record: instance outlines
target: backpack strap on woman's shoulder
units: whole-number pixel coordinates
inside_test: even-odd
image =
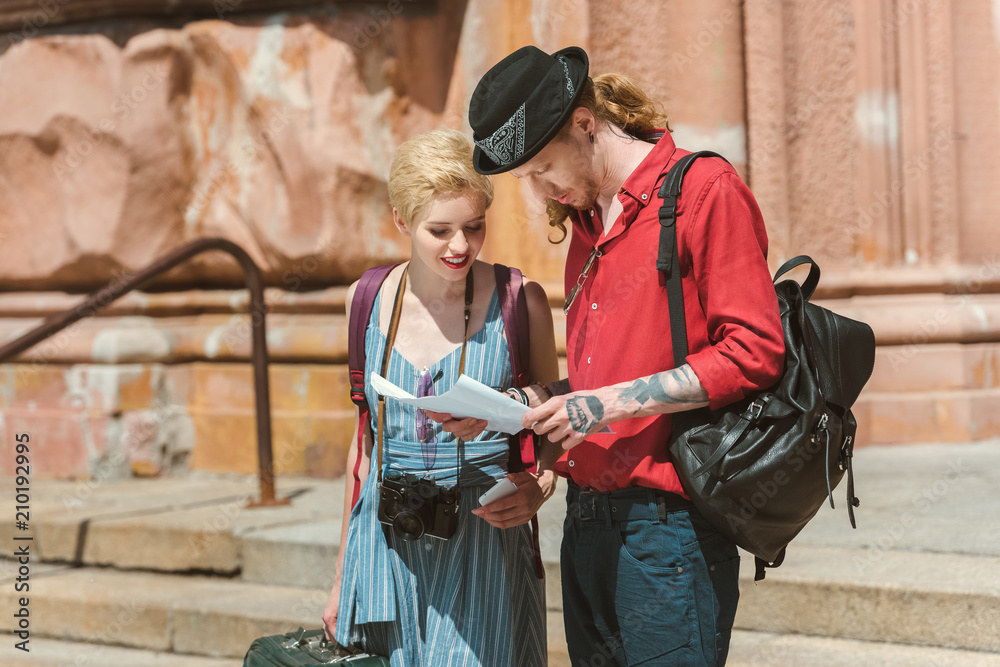
[[[530,381],[530,330],[527,303],[523,287],[523,275],[520,270],[500,264],[494,264],[497,289],[509,352],[514,387],[525,387]],[[535,469],[535,455],[538,437],[532,430],[522,430],[519,434],[510,436],[510,453],[507,466],[511,472],[530,471]],[[542,563],[538,538],[537,515],[531,520],[536,571],[538,579],[544,578],[544,568]]]
[[[360,482],[360,467],[362,455],[364,428],[369,419],[370,408],[365,395],[365,365],[366,361],[365,338],[367,327],[379,289],[388,275],[399,263],[380,266],[367,270],[360,279],[352,300],[349,326],[348,353],[351,401],[358,406],[359,414],[356,445],[358,454],[353,473],[356,482]],[[360,483],[355,483],[352,505],[356,503],[360,493]]]
[[[523,275],[520,270],[500,264],[494,264],[497,288],[511,360],[511,364],[514,386],[521,387],[528,385],[530,356],[530,332],[526,299],[523,289]]]

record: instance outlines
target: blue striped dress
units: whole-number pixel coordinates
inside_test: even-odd
[[[390,658],[392,667],[541,667],[547,663],[544,582],[536,578],[530,526],[498,530],[470,512],[479,505],[477,498],[507,472],[508,444],[505,434],[487,431],[464,444],[460,469],[462,489],[456,534],[447,541],[425,536],[415,541],[404,540],[377,520],[378,495],[375,450],[371,455],[372,466],[350,517],[341,588],[336,638],[342,644],[352,643]],[[383,467],[433,476],[441,485],[453,486],[458,468],[457,440],[435,423],[436,461],[426,470],[417,434],[415,408],[387,399],[386,406]],[[484,327],[467,342],[465,374],[501,391],[511,385],[511,369],[498,296],[494,290]],[[381,371],[385,338],[378,326],[380,291],[366,333],[366,372]],[[394,349],[391,353],[387,379],[416,396],[420,371]],[[435,376],[434,393],[439,395],[451,388],[457,378],[461,346],[427,369]],[[377,397],[369,385],[366,390],[372,410],[372,432],[377,435]]]

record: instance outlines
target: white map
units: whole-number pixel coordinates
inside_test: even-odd
[[[417,398],[375,373],[370,375],[372,388],[381,395],[422,409],[446,413],[460,419],[469,417],[488,420],[487,430],[498,431],[510,434],[517,434],[522,430],[521,418],[529,410],[526,406],[464,374],[460,375],[452,389],[440,395]]]

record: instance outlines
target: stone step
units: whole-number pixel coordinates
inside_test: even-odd
[[[288,506],[248,509],[247,502],[258,497],[256,479],[206,475],[189,479],[155,479],[97,483],[44,481],[36,484],[32,530],[21,535],[35,535],[35,553],[46,563],[68,563],[170,572],[208,572],[233,576],[241,571],[244,581],[274,585],[328,588],[328,573],[339,546],[344,486],[343,480],[320,480],[285,476],[277,479],[277,496],[293,498]],[[541,551],[546,562],[557,563],[565,506],[561,496],[544,505],[539,513]],[[15,528],[10,523],[0,525],[0,543],[5,554],[11,553]]]
[[[184,655],[126,648],[100,644],[92,644],[59,640],[46,637],[30,640],[28,653],[14,648],[14,643],[21,640],[14,635],[0,634],[0,667],[65,667],[72,666],[105,667],[234,667],[235,661],[231,659],[213,658],[202,656]]]
[[[733,636],[727,667],[855,667],[859,665],[876,665],[887,667],[1000,667],[1000,655],[958,650],[817,637],[736,631]],[[149,651],[106,645],[59,640],[46,637],[31,640],[29,654],[12,647],[18,638],[8,634],[0,634],[0,667],[65,667],[69,665],[98,665],[106,667],[233,667],[239,663],[230,658],[214,658]],[[553,630],[550,626],[549,667],[569,667],[569,660],[564,646],[553,646]],[[561,634],[561,619],[556,616],[555,621],[559,626],[554,632]]]
[[[44,499],[35,510],[32,526],[36,537],[36,555],[45,562],[176,572],[196,571],[232,575],[241,571],[240,538],[254,531],[327,521],[339,532],[343,487],[343,482],[279,476],[276,496],[293,498],[291,505],[249,509],[247,503],[259,497],[256,479],[206,476],[189,479],[162,479],[99,483],[81,493],[79,487],[86,483],[41,482],[35,494]],[[0,527],[0,540],[13,532],[13,525]],[[5,552],[10,553],[11,539],[3,540]]]
[[[319,624],[328,593],[242,583],[237,580],[215,577],[170,575],[91,568],[47,568],[37,565],[32,570],[30,605],[32,637],[52,637],[64,640],[109,644],[155,651],[223,657],[242,657],[254,637],[281,633],[300,626],[315,626]],[[0,602],[6,610],[16,608],[13,587],[0,592]],[[0,618],[0,631],[12,632],[15,618]]]
[[[324,589],[331,589],[332,564],[336,561],[342,519],[338,516],[334,519],[269,526],[261,526],[239,531],[235,541],[242,567],[240,578],[245,581],[259,584]],[[561,594],[559,560],[559,549],[562,537],[562,524],[565,514],[565,503],[560,496],[543,505],[539,512],[539,541],[546,572],[546,592],[548,609],[561,610]],[[331,503],[342,498],[342,486],[335,486],[336,493],[326,491]]]
[[[764,582],[753,583],[753,559],[743,554],[741,573],[741,597],[736,620],[736,628],[765,632],[805,634],[838,638],[926,645],[981,651],[1000,652],[1000,557],[954,554],[791,546],[782,567],[769,571]]]
[[[32,568],[29,613],[32,649],[51,640],[115,646],[163,653],[240,659],[256,637],[285,633],[298,627],[319,627],[329,590],[260,585],[221,577],[119,571],[106,568],[67,568],[36,564]],[[561,613],[549,612],[548,627],[552,657],[550,665],[568,666]],[[11,586],[0,587],[0,609],[18,609],[17,595]],[[11,614],[0,615],[0,632],[13,633],[17,620]]]
[[[1000,436],[1000,418],[996,406],[1000,400],[1000,388],[990,387],[981,389],[893,392],[864,391],[852,408],[858,424],[856,440],[859,446],[884,445],[919,442],[958,442],[979,441]]]
[[[1000,655],[971,651],[879,642],[872,642],[800,635],[734,631],[727,667],[855,667],[859,665],[885,667],[1000,667]]]
[[[1000,569],[992,559],[938,554],[886,553],[859,569],[856,550],[799,548],[782,568],[769,572],[766,581],[753,585],[750,559],[746,559],[732,665],[972,664],[1000,664]],[[126,572],[103,568],[64,568],[34,565],[30,603],[32,640],[42,644],[46,638],[129,647],[149,651],[234,658],[241,657],[253,638],[318,625],[328,594],[326,589],[270,586],[219,577]],[[560,610],[549,609],[550,664],[568,664]],[[17,608],[12,586],[0,589],[2,608]],[[882,662],[880,654],[913,655],[913,661]],[[838,663],[842,649],[868,659]],[[13,619],[0,618],[0,631],[13,632]],[[803,655],[823,656],[823,661],[804,661]],[[914,646],[885,648],[892,644]]]
[[[785,564],[759,584],[752,583],[752,559],[745,555],[738,628],[771,633],[798,633],[844,639],[886,641],[998,652],[1000,632],[1000,497],[995,492],[1000,466],[1000,441],[967,445],[932,445],[860,449],[856,454],[857,492],[862,499],[856,531],[850,529],[843,503],[844,485],[836,490],[837,510],[824,507],[791,546]],[[291,506],[248,510],[237,500],[256,495],[255,481],[197,478],[182,480],[145,480],[129,483],[99,483],[83,492],[71,483],[33,484],[33,522],[36,553],[70,562],[79,553],[83,563],[184,572],[241,572],[242,584],[279,589],[299,587],[298,597],[320,590],[319,610],[325,603],[331,565],[338,545],[343,482],[278,477],[279,495],[295,495]],[[547,570],[547,600],[551,611],[561,611],[558,560],[564,510],[563,485],[557,496],[540,510],[541,547]],[[0,526],[0,542],[9,550],[11,526]],[[0,577],[10,577],[9,561],[0,561]],[[284,631],[290,618],[271,625],[273,632]]]

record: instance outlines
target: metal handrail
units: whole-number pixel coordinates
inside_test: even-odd
[[[247,253],[235,243],[223,238],[208,238],[194,241],[176,249],[125,281],[108,285],[88,298],[76,307],[48,317],[36,328],[0,348],[0,363],[12,358],[76,322],[99,311],[123,295],[141,287],[158,275],[171,269],[194,256],[209,250],[222,250],[233,256],[241,266],[247,288],[250,293],[249,313],[252,331],[252,360],[254,371],[260,500],[249,504],[250,507],[281,505],[289,503],[289,498],[275,499],[268,369],[268,356],[266,342],[266,305],[263,298],[263,281],[261,271]]]

